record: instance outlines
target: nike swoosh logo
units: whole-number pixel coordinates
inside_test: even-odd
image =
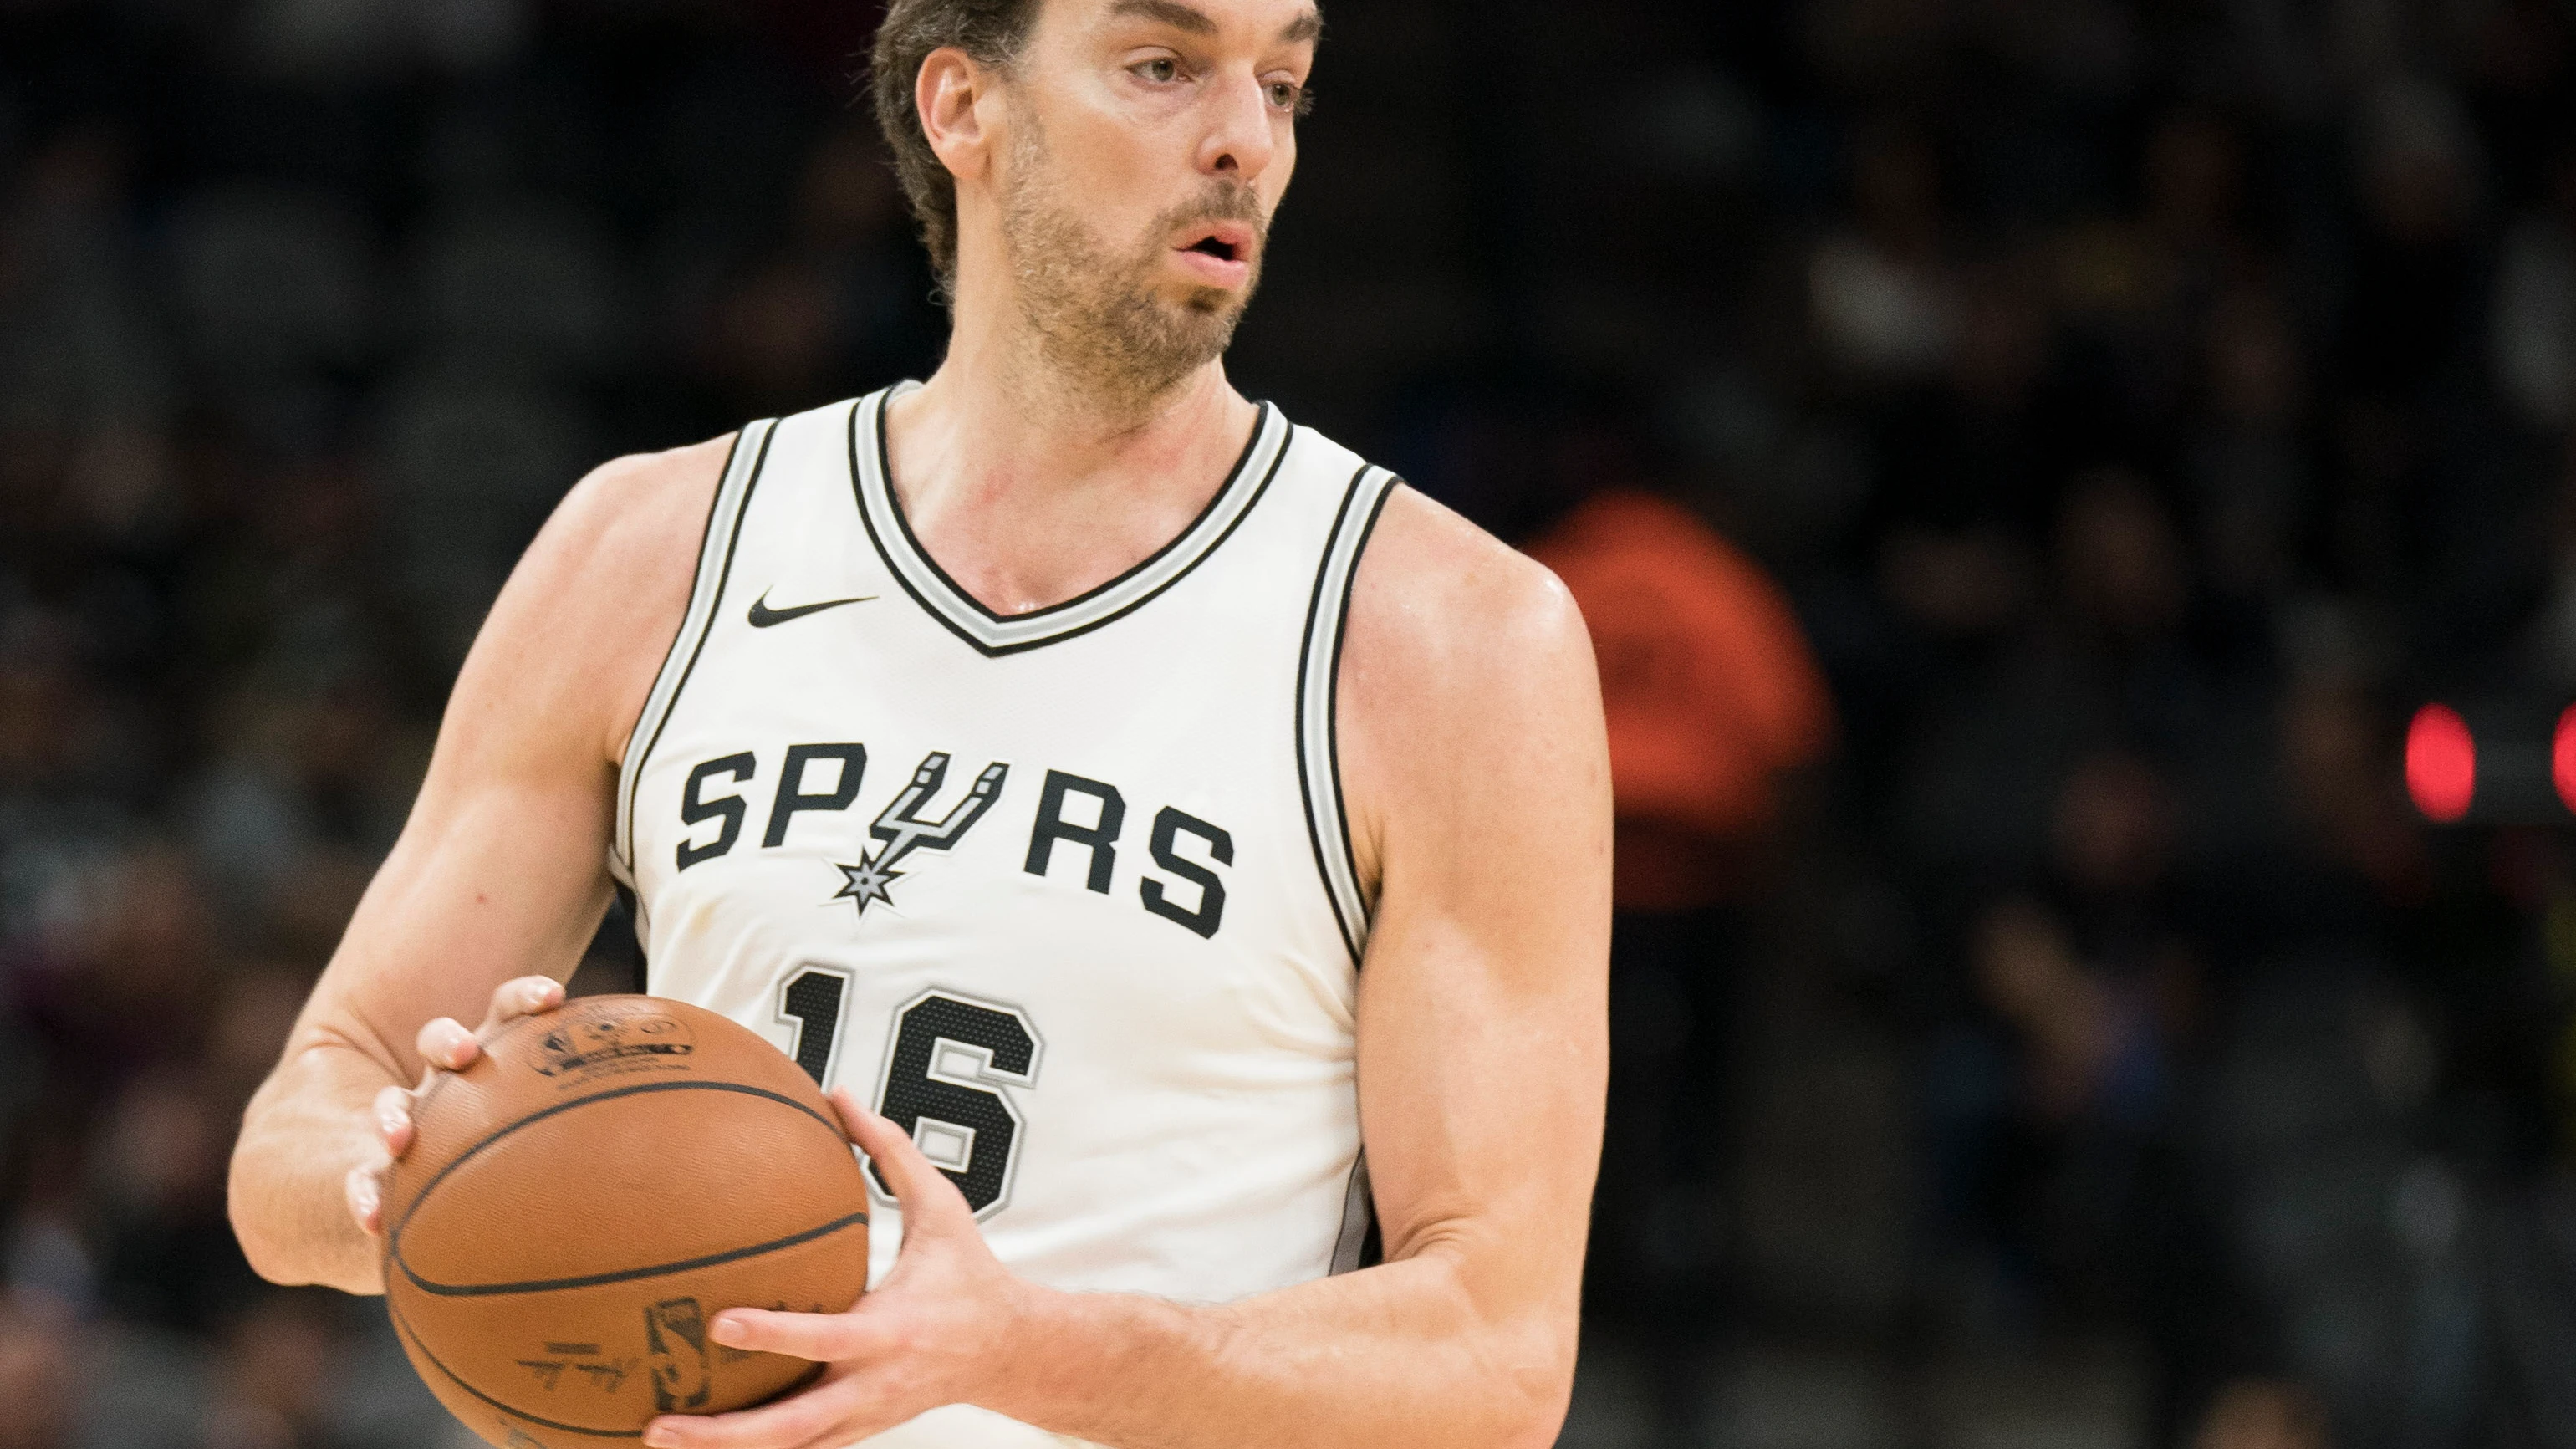
[[[749,623],[756,628],[768,628],[812,614],[850,604],[873,601],[879,596],[865,596],[825,601],[776,610],[771,609],[766,605],[767,591],[751,606],[748,616]]]

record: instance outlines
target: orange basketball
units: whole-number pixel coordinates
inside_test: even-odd
[[[713,1314],[736,1305],[838,1313],[858,1299],[867,1275],[867,1200],[862,1171],[830,1106],[795,1062],[743,1027],[702,1008],[643,996],[589,997],[504,1028],[465,1072],[441,1078],[416,1107],[417,1140],[391,1176],[384,1210],[387,1308],[414,1366],[443,1403],[500,1449],[564,1449],[635,1437],[657,1413],[713,1413],[752,1406],[803,1384],[818,1368],[802,1360],[723,1348],[707,1336]]]

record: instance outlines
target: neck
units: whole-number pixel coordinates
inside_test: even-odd
[[[953,404],[976,416],[978,431],[996,443],[1009,435],[1025,446],[1082,457],[1112,455],[1143,443],[1159,432],[1205,427],[1236,398],[1220,360],[1211,361],[1156,391],[1139,388],[1106,377],[1016,315],[972,317],[962,307],[948,352],[927,390],[943,409]]]
[[[1258,410],[1231,387],[1221,361],[1211,361],[1150,398],[1110,396],[1052,358],[1046,339],[1024,324],[1015,307],[973,309],[961,299],[949,354],[924,388],[900,400],[889,413],[887,442],[892,486],[917,537],[961,585],[995,611],[1008,614],[1061,602],[1115,576],[1177,536],[1224,482],[1253,428]]]
[[[895,449],[927,466],[897,469],[898,488],[907,503],[963,488],[980,495],[1071,489],[1088,492],[1122,477],[1211,483],[1191,476],[1190,462],[1212,437],[1233,439],[1221,448],[1229,460],[1250,426],[1251,404],[1232,388],[1221,359],[1211,361],[1156,392],[1138,392],[1107,381],[1063,356],[1060,345],[1029,324],[1004,286],[961,288],[948,355],[924,388],[895,408]]]

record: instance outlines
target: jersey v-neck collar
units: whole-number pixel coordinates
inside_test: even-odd
[[[853,490],[869,537],[898,583],[932,617],[985,656],[1002,656],[1042,647],[1100,628],[1151,602],[1217,550],[1266,492],[1285,457],[1294,428],[1273,405],[1262,402],[1255,428],[1236,466],[1195,520],[1161,549],[1117,577],[1073,599],[1020,615],[997,615],[961,587],[932,559],[914,534],[892,489],[885,421],[892,400],[922,385],[907,381],[863,399],[851,408],[850,439]]]

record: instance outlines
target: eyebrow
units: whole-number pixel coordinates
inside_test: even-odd
[[[1177,0],[1116,0],[1109,11],[1112,16],[1141,18],[1196,35],[1207,36],[1219,33],[1218,24],[1203,12]],[[1319,39],[1323,28],[1323,19],[1319,10],[1309,8],[1286,26],[1281,35],[1281,43],[1296,44]]]
[[[1116,0],[1110,11],[1111,16],[1132,16],[1163,24],[1194,35],[1214,35],[1220,32],[1217,23],[1201,11],[1175,0]]]

